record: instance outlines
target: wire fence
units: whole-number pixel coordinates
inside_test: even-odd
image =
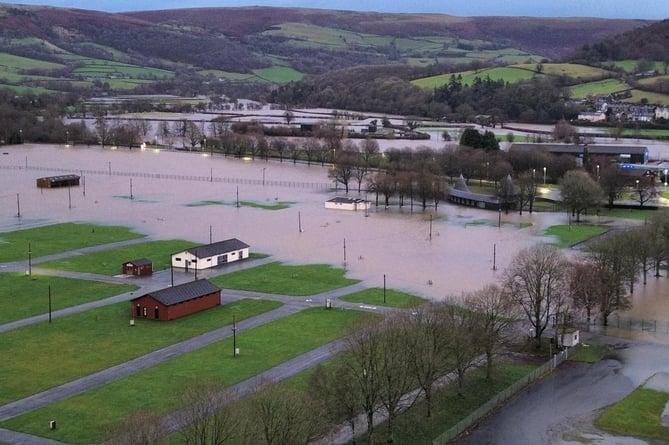
[[[615,315],[608,318],[608,327],[633,331],[641,331],[656,334],[661,334],[669,336],[669,321],[646,319],[638,319],[630,317],[622,317]]]
[[[113,170],[110,168],[106,170],[76,169],[71,169],[55,167],[1,165],[0,169],[5,170],[23,170],[65,173],[69,174],[74,173],[78,173],[81,175],[98,175],[122,177],[146,178],[164,180],[187,181],[219,183],[228,184],[250,185],[319,190],[334,190],[333,184],[328,183],[273,180],[242,178],[223,177],[213,176],[213,169],[209,175],[186,175],[143,172],[129,172]]]
[[[432,441],[433,445],[446,445],[450,443],[469,428],[478,422],[503,403],[520,392],[533,382],[542,378],[567,359],[569,354],[573,354],[575,348],[567,348],[555,355],[548,361],[514,384],[497,394],[483,405]]]

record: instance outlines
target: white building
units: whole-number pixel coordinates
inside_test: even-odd
[[[172,267],[201,270],[244,259],[249,257],[249,252],[250,246],[239,240],[235,238],[214,243],[193,247],[183,251],[172,254],[171,259]]]
[[[329,209],[346,210],[350,211],[367,210],[370,208],[370,202],[363,199],[358,198],[336,197],[325,202],[325,208]]]

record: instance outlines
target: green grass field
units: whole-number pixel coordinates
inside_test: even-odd
[[[171,254],[198,245],[192,242],[183,240],[155,240],[108,250],[73,256],[63,259],[40,263],[39,267],[62,270],[93,273],[107,275],[119,275],[122,271],[122,264],[128,261],[146,257],[152,261],[154,272],[170,268]]]
[[[51,290],[51,307],[53,312],[58,310],[132,291],[137,288],[136,286],[77,280],[68,278],[38,275],[34,274],[30,276],[20,273],[0,273],[0,324],[48,313],[49,307],[49,286]]]
[[[669,401],[669,393],[640,387],[636,389],[621,401],[607,408],[595,422],[596,426],[601,429],[625,436],[638,436],[666,440],[669,436],[669,427],[661,425],[660,418],[665,406]]]
[[[423,88],[434,88],[448,83],[452,75],[458,76],[462,76],[462,84],[471,85],[477,77],[483,79],[489,76],[493,80],[501,80],[512,83],[533,78],[538,73],[525,69],[519,69],[512,66],[507,67],[499,67],[479,70],[445,74],[418,79],[412,81],[413,84]]]
[[[237,335],[237,345],[240,349],[240,356],[232,357],[232,338],[223,340],[106,385],[3,422],[2,427],[34,434],[71,443],[83,444],[98,443],[102,440],[101,433],[134,412],[141,410],[149,410],[163,414],[180,407],[179,395],[187,386],[196,384],[200,381],[210,381],[225,385],[231,385],[256,375],[291,358],[334,340],[346,334],[352,326],[364,319],[376,318],[374,314],[345,310],[317,308],[312,308]],[[58,429],[50,432],[46,427],[50,419],[57,419]]]
[[[267,264],[219,276],[211,279],[213,283],[223,288],[244,290],[283,295],[302,296],[313,295],[358,283],[358,280],[345,278],[345,270],[322,264],[308,265],[287,265],[276,262]]]
[[[300,80],[304,77],[304,74],[289,67],[279,66],[253,70],[253,73],[259,78],[270,82],[283,83]]]
[[[57,70],[65,68],[65,65],[61,64],[39,60],[18,56],[0,51],[0,65],[4,71],[15,71],[22,70],[41,69],[47,71]]]
[[[631,97],[625,101],[636,103],[641,103],[644,99],[650,104],[656,104],[665,106],[669,105],[669,95],[665,94],[651,92],[634,89],[631,92]]]
[[[65,317],[54,318],[52,323],[42,322],[0,334],[0,356],[12,358],[0,361],[0,405],[13,401],[118,364],[167,346],[230,324],[233,316],[239,321],[279,307],[281,303],[265,300],[249,299],[234,302],[168,322],[136,319],[134,327],[130,327],[131,307],[128,301],[91,310]],[[197,367],[197,362],[190,365]]]
[[[585,98],[589,95],[606,94],[611,94],[630,89],[629,85],[622,81],[617,79],[606,79],[598,81],[582,83],[572,87],[569,89],[573,98]]]
[[[145,236],[126,227],[118,226],[104,226],[82,223],[61,223],[37,228],[0,233],[0,243],[3,247],[0,251],[0,262],[23,260],[28,261],[28,244],[30,244],[32,258],[98,245],[139,238]]]
[[[544,235],[557,237],[557,241],[552,244],[559,248],[567,248],[589,239],[595,236],[605,233],[609,229],[605,226],[601,226],[582,224],[572,224],[570,225],[558,225],[549,227],[545,230]]]
[[[384,300],[384,288],[370,288],[341,297],[341,300],[349,302],[360,303],[368,305],[373,305],[405,308],[421,304],[427,301],[420,297],[407,293],[391,289],[385,289],[385,303]]]

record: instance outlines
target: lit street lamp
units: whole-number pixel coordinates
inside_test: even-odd
[[[664,186],[667,187],[667,175],[669,172],[669,170],[668,169],[664,169]]]
[[[543,184],[546,185],[546,167],[543,167]]]
[[[598,163],[596,166],[596,172],[597,174],[596,176],[598,183],[600,179],[600,166]]]

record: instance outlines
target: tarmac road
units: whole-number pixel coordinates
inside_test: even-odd
[[[532,386],[484,421],[468,435],[457,441],[457,445],[606,445],[652,445],[669,444],[669,438],[665,441],[613,436],[599,430],[593,425],[593,421],[606,406],[617,402],[656,373],[669,370],[669,338],[659,338],[659,342],[608,337],[597,335],[585,335],[586,340],[609,343],[617,347],[612,357],[593,364],[574,362],[565,362],[551,376]]]

